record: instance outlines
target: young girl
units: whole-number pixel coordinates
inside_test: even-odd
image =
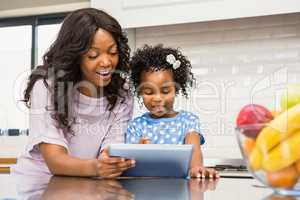
[[[30,108],[29,142],[24,153],[18,160],[13,172],[24,175],[43,175],[98,176],[108,178],[117,177],[125,170],[134,166],[134,161],[116,157],[109,157],[106,148],[110,143],[123,143],[127,125],[132,115],[132,100],[127,89],[123,87],[125,82],[118,71],[129,72],[129,49],[126,38],[119,24],[114,18],[102,11],[91,8],[77,10],[71,13],[65,18],[57,38],[43,58],[43,65],[34,70],[29,78],[28,86],[25,91],[25,101]]]
[[[144,105],[150,111],[134,119],[128,126],[126,138],[126,143],[141,143],[168,144],[193,144],[194,148],[190,168],[190,177],[200,177],[204,178],[207,176],[211,178],[218,177],[218,173],[214,170],[203,167],[202,155],[200,145],[204,143],[204,139],[201,134],[198,117],[192,113],[184,111],[178,111],[174,110],[174,100],[176,95],[181,91],[184,96],[187,97],[187,87],[192,85],[194,79],[191,70],[191,65],[185,56],[183,56],[179,50],[170,48],[165,48],[161,45],[152,47],[147,45],[142,48],[137,50],[130,63],[132,70],[131,76],[136,94],[142,97]]]

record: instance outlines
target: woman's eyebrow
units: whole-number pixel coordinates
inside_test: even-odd
[[[109,45],[109,49],[116,47],[117,47],[117,44],[115,43],[111,43],[113,44]],[[91,46],[91,48],[89,49],[94,49],[99,50],[101,49],[95,46]]]
[[[173,86],[174,84],[174,82],[166,82],[168,83],[164,83],[161,88],[168,88]]]

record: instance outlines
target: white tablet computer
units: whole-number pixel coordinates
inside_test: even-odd
[[[136,166],[124,172],[122,176],[135,177],[187,177],[192,153],[193,145],[184,145],[162,144],[111,144],[108,149],[111,156],[118,156],[123,157],[129,159],[134,159],[136,162]]]

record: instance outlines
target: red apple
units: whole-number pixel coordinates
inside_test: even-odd
[[[250,104],[245,106],[244,106],[239,113],[237,119],[236,124],[237,122],[237,126],[243,134],[247,136],[247,137],[256,138],[258,134],[267,122],[272,121],[273,117],[272,113],[266,108],[262,106],[255,104]]]

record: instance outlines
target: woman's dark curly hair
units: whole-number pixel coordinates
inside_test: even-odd
[[[72,132],[71,125],[74,121],[74,117],[69,115],[70,107],[70,102],[73,98],[69,95],[67,84],[72,84],[74,85],[82,80],[82,73],[80,69],[80,64],[83,53],[84,55],[90,48],[95,34],[99,28],[106,30],[112,35],[117,44],[119,59],[119,61],[115,71],[129,72],[129,62],[130,50],[127,37],[122,30],[120,24],[112,17],[106,13],[100,10],[92,8],[78,9],[66,16],[56,39],[49,49],[43,57],[43,65],[36,68],[29,77],[27,87],[24,92],[24,100],[27,106],[30,107],[30,102],[31,92],[36,81],[43,78],[45,86],[49,89],[49,86],[46,80],[50,80],[53,85],[50,89],[52,97],[52,103],[53,107],[51,115],[56,122],[58,128],[62,129],[67,132]],[[123,86],[126,80],[120,76],[120,73],[114,73],[111,82],[104,89],[104,94],[109,103],[108,111],[112,111],[117,102],[118,98],[125,99],[122,95],[126,89]],[[59,91],[59,87],[64,84],[63,92]]]
[[[191,64],[187,57],[183,55],[179,49],[165,47],[161,44],[155,46],[145,45],[141,48],[137,49],[130,61],[131,73],[131,79],[134,89],[135,94],[139,95],[140,93],[139,88],[142,81],[141,76],[143,72],[155,71],[164,70],[171,70],[173,73],[173,78],[176,85],[176,95],[181,91],[184,97],[188,98],[187,87],[192,87],[195,80],[193,75],[191,71]],[[175,58],[181,62],[180,67],[176,69],[174,69],[172,64],[168,63],[166,59],[169,54],[172,54]]]

